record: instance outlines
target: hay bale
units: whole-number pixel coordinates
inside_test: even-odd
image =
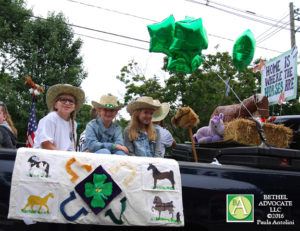
[[[259,146],[262,142],[259,136],[255,121],[244,119],[236,119],[226,124],[225,125],[224,140],[228,140],[231,139],[239,143],[247,145]],[[266,136],[267,142],[279,148],[288,148],[293,138],[293,131],[289,128],[283,125],[284,124],[277,125],[270,123],[263,123],[263,129]]]

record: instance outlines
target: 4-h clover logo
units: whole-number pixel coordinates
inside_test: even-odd
[[[92,201],[91,202],[91,206],[94,208],[100,207],[103,208],[105,207],[105,203],[104,199],[107,200],[108,198],[112,193],[112,182],[104,183],[107,178],[108,177],[104,174],[98,175],[100,174],[93,174],[93,184],[89,182],[85,183],[85,190],[84,194],[87,198],[92,197],[93,197]]]
[[[115,182],[109,174],[103,169],[101,165],[95,169],[91,174],[78,184],[75,188],[76,191],[87,204],[96,215],[104,209],[115,197],[121,193],[121,189]]]

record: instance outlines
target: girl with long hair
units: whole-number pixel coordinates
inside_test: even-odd
[[[161,139],[159,131],[153,126],[152,121],[152,117],[155,110],[159,109],[160,104],[154,102],[152,97],[143,96],[139,98],[135,101],[128,104],[127,111],[131,114],[132,118],[129,126],[125,128],[124,133],[124,142],[129,151],[129,155],[139,156],[156,157],[162,157],[161,144]]]

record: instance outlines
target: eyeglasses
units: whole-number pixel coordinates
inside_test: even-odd
[[[66,104],[68,101],[70,105],[74,105],[75,103],[73,99],[67,98],[59,98],[58,101],[62,102],[60,103]]]

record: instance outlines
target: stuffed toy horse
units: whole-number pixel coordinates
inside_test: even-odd
[[[223,113],[223,119],[224,123],[230,122],[231,121],[237,118],[248,118],[252,116],[248,113],[250,112],[252,115],[257,114],[261,117],[266,118],[270,117],[269,116],[268,101],[268,97],[265,96],[261,94],[256,94],[246,99],[241,103],[237,104],[222,106],[218,106],[214,111],[211,117],[219,115],[221,113]]]
[[[24,86],[28,86],[31,87],[29,91],[30,91],[31,95],[32,93],[35,98],[37,98],[40,94],[44,92],[44,88],[37,84],[33,82],[30,76],[26,76],[26,80],[24,84]]]
[[[218,141],[224,139],[222,138],[225,129],[223,121],[223,114],[221,113],[220,112],[219,116],[214,116],[211,120],[210,118],[209,126],[202,127],[198,129],[197,133],[193,135],[194,140],[196,143],[200,143],[213,142]]]
[[[193,151],[195,160],[195,162],[198,162],[197,153],[196,153],[194,141],[192,131],[192,127],[196,126],[200,121],[199,122],[199,118],[195,112],[189,107],[181,107],[183,108],[179,108],[175,116],[171,118],[171,123],[176,127],[188,128],[189,129],[190,137],[192,144]]]
[[[179,108],[175,116],[173,118],[172,116],[171,123],[176,127],[180,127],[184,128],[195,127],[199,122],[199,118],[195,112],[189,107],[181,107],[183,108]]]

